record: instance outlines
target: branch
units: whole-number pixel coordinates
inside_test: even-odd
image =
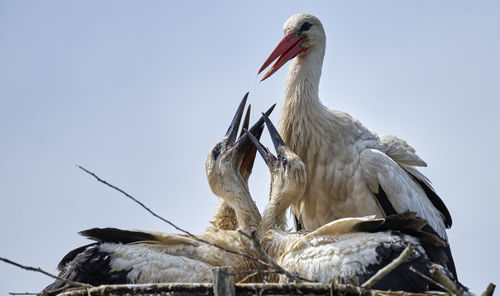
[[[303,278],[297,275],[291,273],[286,270],[276,263],[267,253],[262,247],[259,239],[255,230],[249,235],[243,231],[239,230],[239,231],[243,236],[249,238],[252,243],[253,247],[262,258],[270,265],[275,268],[277,272],[285,275],[290,280],[294,280],[298,282],[305,281],[312,282],[316,282],[311,280]]]
[[[243,271],[230,273],[232,276],[236,276],[246,274],[250,274],[245,277],[237,282],[238,284],[241,283],[245,283],[246,281],[254,276],[262,274],[266,275],[273,274],[279,274],[280,272],[276,270],[245,270],[247,271]]]
[[[438,267],[434,266],[430,269],[430,271],[431,275],[446,288],[446,290],[453,294],[460,296],[463,296],[464,294],[463,292],[459,290],[453,281],[448,278]]]
[[[494,292],[496,286],[492,283],[490,283],[487,287],[487,288],[482,294],[481,292],[481,296],[492,296]]]
[[[409,244],[399,256],[391,262],[381,269],[361,286],[362,288],[367,289],[371,288],[371,287],[396,268],[400,265],[405,262],[412,253],[414,248],[412,244]]]
[[[334,285],[323,283],[269,283],[265,284],[259,283],[247,283],[245,284],[235,284],[235,289],[236,295],[243,296],[253,296],[259,293],[263,289],[263,295],[323,295],[358,296],[448,296],[443,292],[436,292],[428,291],[425,293],[410,293],[402,291],[386,291],[374,290],[362,291],[361,287],[356,287],[348,285]],[[159,283],[157,284],[138,284],[116,285],[102,285],[98,287],[86,289],[80,288],[64,292],[57,296],[91,296],[114,295],[209,295],[213,295],[213,284],[209,283]]]
[[[92,172],[77,164],[77,167],[95,178],[100,182],[117,191],[121,193],[138,204],[155,217],[168,224],[177,230],[186,234],[190,237],[197,241],[210,245],[219,249],[225,252],[240,256],[257,262],[266,266],[271,267],[269,264],[257,258],[235,251],[225,248],[219,245],[209,241],[200,238],[196,236],[188,231],[181,228],[177,226],[173,223],[157,214],[141,202],[123,190],[118,187],[113,185],[102,179]]]
[[[5,258],[0,257],[0,261],[4,261],[4,262],[18,267],[29,271],[33,271],[38,272],[55,279],[60,280],[69,284],[75,286],[83,288],[92,288],[93,286],[91,285],[73,281],[59,277],[43,270],[39,267],[37,268],[20,264]]]
[[[423,278],[427,280],[433,284],[437,286],[451,294],[451,292],[447,290],[447,288],[442,285],[438,282],[422,273],[413,268],[413,266],[410,266],[410,270],[418,275]]]

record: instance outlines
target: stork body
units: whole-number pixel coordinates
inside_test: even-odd
[[[219,249],[196,240],[186,235],[176,234],[167,234],[143,231],[131,231],[112,228],[93,228],[80,233],[98,242],[74,250],[66,255],[57,267],[60,271],[59,277],[70,280],[93,285],[110,284],[180,282],[212,282],[212,276],[211,269],[218,266],[230,266],[232,270],[247,270],[257,267],[253,261],[241,259],[242,257],[224,252]],[[237,231],[221,231],[219,232],[208,232],[198,235],[199,238],[212,242],[238,252],[247,253],[249,249]],[[49,291],[69,286],[63,281],[57,280],[49,286],[44,291]]]
[[[270,76],[289,60],[293,58],[288,72],[280,122],[280,132],[285,142],[305,162],[308,177],[304,196],[293,205],[293,211],[300,221],[304,229],[313,230],[330,221],[344,217],[374,215],[382,217],[392,214],[413,211],[428,221],[430,228],[442,238],[447,239],[446,228],[452,225],[451,217],[445,205],[435,193],[428,179],[417,170],[415,166],[426,166],[426,163],[415,154],[415,150],[404,141],[394,136],[379,136],[346,113],[327,109],[320,101],[318,92],[326,42],[326,36],[321,22],[313,15],[299,14],[291,17],[284,25],[285,37],[264,64],[260,71],[267,67],[274,59],[279,58],[263,79]]]
[[[290,233],[286,231],[286,209],[303,196],[307,175],[305,166],[301,159],[286,146],[270,121],[266,118],[266,123],[277,152],[277,156],[273,155],[254,138],[254,142],[259,152],[265,160],[271,172],[271,190],[269,202],[264,212],[259,230],[263,247],[276,262],[288,271],[311,280],[329,283],[335,281],[345,283],[362,284],[371,277],[381,268],[394,260],[408,245],[413,245],[414,249],[408,260],[378,282],[373,288],[387,290],[401,290],[415,292],[422,292],[437,288],[410,270],[410,266],[428,276],[430,267],[437,266],[453,279],[453,275],[446,269],[443,263],[448,261],[447,256],[441,249],[445,242],[435,235],[422,231],[427,221],[417,217],[414,212],[392,215],[386,218],[378,218],[371,216],[339,219],[326,224],[311,232]]]
[[[259,262],[236,254],[230,253],[185,234],[168,234],[156,232],[123,230],[112,228],[95,228],[80,232],[85,236],[97,242],[76,249],[70,252],[63,258],[58,267],[60,271],[59,277],[70,280],[94,285],[107,284],[178,282],[212,282],[212,267],[228,266],[233,272],[259,269],[263,268]],[[240,193],[242,187],[248,189],[247,184],[255,156],[255,149],[251,144],[246,135],[236,139],[239,126],[246,102],[247,94],[243,99],[225,136],[208,154],[206,162],[206,172],[210,187],[220,200],[212,224],[206,232],[196,236],[200,239],[229,250],[250,256],[257,257],[247,241],[243,239],[237,228],[248,232],[258,227],[261,217],[256,205],[252,202],[245,204],[248,199]],[[258,138],[263,131],[263,119],[249,129]],[[45,291],[68,287],[65,281],[57,280],[45,289]],[[230,206],[240,202],[243,210],[236,212]],[[248,129],[249,108],[243,127]],[[261,276],[257,275],[247,280],[259,280]],[[236,276],[235,280],[240,280],[246,275]],[[272,108],[266,113],[270,114]]]

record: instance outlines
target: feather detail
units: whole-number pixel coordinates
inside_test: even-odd
[[[401,165],[410,166],[417,166],[426,167],[427,163],[419,157],[416,153],[415,149],[409,145],[406,141],[397,137],[393,135],[380,135],[380,141],[382,145],[381,150],[396,162]]]

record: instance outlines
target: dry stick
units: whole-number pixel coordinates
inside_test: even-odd
[[[241,280],[237,282],[237,284],[242,283],[243,283],[250,278],[259,274],[259,272],[254,272],[245,277]],[[232,274],[233,276],[235,275],[233,274]]]
[[[257,233],[254,229],[250,235],[240,230],[238,231],[245,237],[246,237],[251,240],[253,248],[258,252],[261,257],[265,259],[265,261],[273,267],[280,273],[284,274],[288,278],[291,280],[298,280],[298,282],[302,281],[315,282],[315,281],[303,278],[297,275],[295,275],[289,272],[276,263],[267,253],[261,246],[259,238],[257,237]]]
[[[461,296],[463,295],[463,292],[459,290],[453,281],[448,278],[441,270],[435,266],[430,269],[430,271],[431,275],[439,282],[444,286],[445,286],[448,291],[452,294],[458,295]]]
[[[9,295],[39,295],[39,293],[24,292],[24,293],[9,292]]]
[[[234,276],[246,274],[250,274],[236,283],[240,284],[238,283],[243,283],[250,278],[256,275],[262,274],[266,275],[269,274],[282,273],[276,270],[248,270],[246,271],[245,271],[230,273],[233,277]]]
[[[423,278],[437,286],[451,294],[451,292],[445,287],[438,282],[422,273],[413,268],[413,266],[410,266],[410,270],[418,275]]]
[[[23,265],[10,260],[5,258],[0,257],[0,261],[3,261],[7,263],[18,267],[29,271],[33,271],[38,272],[53,278],[59,280],[63,281],[71,285],[84,288],[91,288],[94,286],[86,284],[65,279],[45,271],[38,267],[38,268]]]
[[[60,294],[58,293],[68,289],[70,287],[61,286],[63,287],[61,287],[57,289],[52,290],[42,291],[42,294],[40,295],[55,295]]]
[[[490,283],[487,287],[487,288],[482,294],[481,292],[481,296],[492,296],[494,292],[496,286],[492,283]]]
[[[212,246],[218,248],[223,251],[229,253],[233,254],[252,260],[269,267],[273,267],[271,265],[257,258],[235,251],[227,249],[219,245],[206,240],[200,238],[196,236],[188,231],[181,228],[177,226],[171,222],[157,214],[150,209],[141,202],[123,190],[113,185],[102,179],[92,172],[77,164],[77,167],[95,178],[100,182],[116,190],[124,195],[138,204],[151,214],[157,218],[170,225],[177,230],[182,232],[186,234],[192,238],[198,241]]]
[[[370,288],[385,276],[397,267],[406,261],[413,251],[414,248],[412,244],[409,244],[399,256],[391,262],[381,269],[361,286],[363,288],[368,289]]]
[[[208,283],[164,283],[160,284],[143,284],[121,285],[103,285],[96,288],[71,290],[60,294],[62,296],[77,296],[102,295],[165,295],[169,294],[198,295],[212,295],[213,285]],[[328,295],[332,287],[330,284],[322,283],[268,283],[265,286],[264,295],[298,295],[301,293],[304,295]],[[435,296],[443,296],[444,292],[410,293],[399,291],[362,291],[360,287],[356,287],[347,285],[341,285],[337,287],[333,287],[333,295],[356,296]],[[236,284],[235,288],[237,295],[254,295],[258,294],[263,284],[252,284]]]

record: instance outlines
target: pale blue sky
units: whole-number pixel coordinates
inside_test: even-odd
[[[500,143],[500,2],[490,1],[245,1],[237,4],[233,1],[0,1],[0,214],[1,256],[54,272],[58,261],[70,250],[88,242],[77,235],[78,231],[93,227],[112,227],[173,232],[172,228],[151,216],[134,204],[77,169],[74,164],[80,164],[134,195],[166,218],[195,233],[204,231],[212,215],[216,199],[205,181],[204,164],[206,154],[223,135],[242,96],[248,89],[255,114],[282,100],[286,70],[281,70],[263,83],[258,83],[256,72],[282,36],[282,23],[293,14],[303,12],[315,14],[323,22],[327,35],[327,48],[319,96],[328,107],[348,112],[375,132],[393,134],[407,140],[429,164],[423,171],[431,180],[452,213],[454,224],[449,234],[460,280],[479,293],[491,281],[500,283],[498,274],[500,234],[497,217],[500,204],[498,147]],[[0,296],[12,292],[37,292],[52,281],[48,277],[0,263]],[[250,184],[253,196],[262,210],[268,193],[269,172],[258,158]],[[279,107],[271,118],[277,119]]]

